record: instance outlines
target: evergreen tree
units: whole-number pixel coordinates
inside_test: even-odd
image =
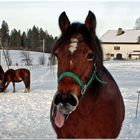
[[[40,40],[46,39],[46,35],[47,37],[46,33],[46,31],[45,33],[41,27],[39,32],[40,34]]]
[[[21,47],[21,40],[22,42],[21,37],[21,31],[19,29],[16,35],[16,40],[17,44],[16,45],[17,47]]]
[[[35,48],[39,47],[40,41],[39,29],[37,27],[33,26],[32,31],[32,44],[33,46],[31,47]]]
[[[46,42],[46,49],[47,47],[46,52],[49,53],[50,53],[53,47],[53,45],[54,41],[52,36],[51,35],[47,35]]]
[[[37,49],[40,45],[39,46],[40,42],[40,38],[39,29],[36,27],[34,25],[32,29],[29,29],[28,33],[27,34],[27,39],[29,48],[31,48],[35,50],[37,50]]]
[[[32,43],[33,42],[32,39],[32,30],[30,28],[27,33],[27,42],[28,48],[31,48],[33,46]]]
[[[14,29],[11,31],[10,37],[10,41],[9,45],[10,43],[10,48],[16,46],[16,39],[15,41],[17,31],[18,30]]]
[[[21,47],[21,39],[20,30],[18,31],[15,29],[11,31],[10,40],[10,46],[15,48],[16,47],[17,48]]]
[[[18,31],[15,29],[13,29],[9,36],[9,29],[8,25],[4,20],[0,29],[0,35],[3,46],[7,46],[11,49],[23,49],[28,48],[29,50],[42,51],[43,39],[45,39],[45,52],[51,52],[54,43],[57,38],[53,38],[51,34],[50,36],[47,31],[45,31],[41,28],[34,26],[26,32],[23,32],[21,36],[21,34],[20,30]]]
[[[8,47],[9,43],[9,28],[7,22],[3,21],[2,24],[0,31],[0,36],[3,46]]]
[[[21,38],[21,45],[23,48],[27,48],[28,46],[28,41],[27,36],[25,32],[23,32]]]

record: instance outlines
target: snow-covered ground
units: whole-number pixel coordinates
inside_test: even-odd
[[[41,66],[35,65],[37,66],[27,67],[26,68],[30,69],[31,73],[31,93],[23,93],[24,89],[24,84],[20,83],[16,84],[17,93],[12,93],[12,84],[10,84],[8,88],[6,93],[0,93],[0,139],[12,138],[17,139],[27,138],[38,139],[36,138],[45,139],[49,139],[56,138],[56,135],[52,128],[49,115],[50,113],[50,107],[53,96],[56,90],[57,85],[57,81],[56,72],[57,66],[55,66],[53,70],[48,66]],[[125,104],[126,111],[125,120],[123,124],[122,129],[120,133],[119,138],[140,138],[140,103],[139,105],[139,109],[137,118],[135,118],[137,99],[138,95],[137,90],[140,89],[140,61],[107,61],[103,63],[111,73],[115,79],[119,86],[123,96]],[[21,62],[21,58],[18,51],[10,51],[11,57],[14,63],[18,63],[19,65],[18,67],[24,67],[20,65]],[[36,53],[31,52],[31,56],[34,60],[33,64],[38,64],[38,59],[41,53]],[[2,64],[4,66],[4,70],[7,70],[4,60]],[[46,59],[48,60],[48,56],[49,55],[45,54]],[[12,68],[17,68],[16,66],[12,66]]]
[[[137,92],[140,88],[140,61],[107,61],[109,62],[105,62],[105,65],[112,74],[114,77],[119,86],[124,100],[126,112],[125,113],[125,119],[119,138],[140,138],[140,102],[139,105],[139,111],[136,119],[136,116],[135,118],[137,102],[138,94]]]

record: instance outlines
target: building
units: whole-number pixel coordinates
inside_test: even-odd
[[[140,30],[133,30],[135,29],[129,30],[124,30],[121,28],[117,29],[119,30],[108,30],[101,38],[102,45],[104,56],[104,60],[117,59],[117,60],[128,59],[140,59]]]

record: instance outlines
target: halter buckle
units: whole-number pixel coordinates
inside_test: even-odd
[[[83,97],[87,89],[87,86],[86,83],[81,91],[81,94]]]

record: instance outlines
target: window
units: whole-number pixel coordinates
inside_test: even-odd
[[[114,57],[114,54],[111,54],[111,57]]]
[[[118,46],[114,46],[114,50],[120,50],[120,47]]]

